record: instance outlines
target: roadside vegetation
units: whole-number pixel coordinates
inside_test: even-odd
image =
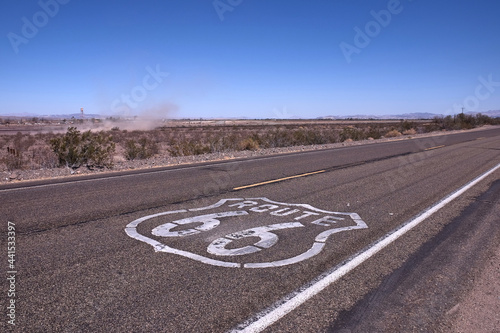
[[[57,157],[59,166],[64,166],[76,169],[82,166],[90,168],[102,168],[106,167],[111,168],[113,165],[113,155],[115,151],[115,143],[111,141],[112,137],[108,134],[104,132],[93,133],[90,130],[82,133],[75,127],[69,127],[67,132],[62,136],[50,139],[49,143],[53,151]]]
[[[493,118],[480,114],[474,115],[461,114],[453,116],[437,117],[428,121],[418,121],[404,120],[399,122],[366,122],[348,126],[335,121],[309,124],[257,125],[238,125],[232,126],[220,125],[192,127],[162,127],[147,131],[128,131],[115,127],[108,131],[90,132],[80,132],[76,127],[69,127],[65,134],[46,133],[6,135],[0,136],[0,171],[48,169],[57,167],[98,169],[112,168],[115,160],[135,160],[148,159],[157,156],[175,157],[213,153],[225,153],[244,150],[255,151],[261,149],[308,145],[316,145],[393,137],[439,131],[470,129],[486,125],[500,125],[500,118]]]

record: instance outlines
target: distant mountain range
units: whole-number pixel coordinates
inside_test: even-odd
[[[316,119],[389,119],[432,119],[437,116],[445,116],[442,114],[427,113],[423,112],[424,113],[409,113],[389,115],[365,115],[361,114],[342,116],[329,116],[319,117]],[[25,118],[30,118],[61,119],[81,119],[81,113],[64,114],[56,115],[40,115],[28,113],[21,113],[19,114],[0,114],[0,117]],[[479,113],[495,118],[500,116],[500,110],[492,110]],[[93,118],[102,119],[110,117],[109,115],[89,114],[84,114],[84,119],[89,119]],[[219,119],[251,119],[248,117],[229,117],[227,118],[216,118]],[[467,112],[465,113],[474,115],[480,112]],[[296,120],[300,118],[292,118]],[[113,117],[119,117],[118,115]]]
[[[77,119],[81,119],[81,114],[79,113],[68,114],[50,115],[43,115],[28,113],[21,113],[17,114],[5,114],[7,115],[0,114],[0,117],[24,118],[31,118],[58,119],[69,119],[73,118]],[[84,114],[84,118],[87,119],[98,118],[102,118],[108,117],[97,114]]]
[[[322,117],[319,119],[431,119],[437,116],[443,116],[439,114],[427,113],[405,113],[407,114],[385,115],[364,115],[360,114],[356,115],[340,116],[330,116]]]
[[[475,114],[473,115],[480,113],[484,115],[485,115],[496,118],[496,117],[500,117],[500,110],[489,110],[491,111],[483,112],[466,112],[469,114]]]
[[[331,116],[321,117],[317,119],[432,119],[437,116],[440,117],[444,116],[443,114],[425,113],[404,113],[406,114],[384,115],[363,115],[341,116]],[[484,112],[465,112],[468,114],[475,115],[479,113],[492,117],[500,117],[500,110],[492,110]]]

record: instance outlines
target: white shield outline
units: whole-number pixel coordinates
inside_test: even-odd
[[[357,213],[336,212],[319,209],[307,204],[292,204],[273,201],[264,197],[256,198],[239,198],[221,199],[215,204],[204,207],[163,212],[142,217],[131,222],[125,227],[125,231],[128,236],[151,245],[156,252],[162,252],[180,255],[200,262],[216,266],[235,268],[264,268],[285,266],[299,262],[310,258],[320,253],[329,237],[334,234],[345,231],[368,228],[367,224],[363,221]],[[336,228],[332,228],[322,232],[316,236],[313,244],[309,250],[297,256],[287,259],[263,263],[247,263],[243,264],[239,263],[217,260],[190,252],[173,248],[159,242],[153,239],[138,233],[137,226],[141,223],[149,219],[161,216],[180,213],[204,211],[220,207],[229,202],[241,201],[243,200],[247,201],[260,200],[272,204],[293,207],[301,207],[316,212],[324,214],[342,215],[350,217],[356,224],[352,226]]]

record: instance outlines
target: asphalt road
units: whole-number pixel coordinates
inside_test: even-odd
[[[7,185],[0,187],[2,229],[3,269],[11,280],[3,279],[3,290],[15,289],[15,297],[4,292],[1,298],[4,313],[0,327],[26,332],[221,332],[237,328],[243,330],[245,322],[262,317],[262,311],[269,312],[343,264],[447,196],[500,163],[500,132],[499,128],[442,136],[242,160],[134,172]],[[500,170],[496,170],[412,229],[265,329],[270,332],[361,332],[364,327],[381,327],[377,324],[359,319],[359,307],[366,308],[367,298],[384,288],[392,274],[406,275],[408,263],[428,257],[425,248],[452,235],[467,243],[467,237],[447,232],[475,201],[490,190],[494,181],[500,178]],[[394,322],[414,329],[436,327],[454,304],[449,297],[431,297],[438,305],[432,313],[415,309],[426,309],[429,288],[422,284],[410,290],[423,299],[411,308],[419,315],[410,321],[407,307],[386,306]],[[489,219],[480,236],[471,239],[472,246],[484,245],[484,251],[476,250],[479,257],[498,247],[500,226]],[[8,263],[7,240],[15,234],[15,262]],[[9,323],[7,304],[15,303],[15,327]],[[438,271],[443,263],[434,259],[428,266]],[[499,206],[494,204],[492,216],[498,217]],[[460,262],[464,265],[475,259],[468,257]],[[471,286],[464,284],[454,289],[465,290]]]

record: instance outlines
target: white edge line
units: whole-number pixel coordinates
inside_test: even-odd
[[[455,199],[482,180],[500,168],[500,163],[491,169],[441,200],[433,206],[424,211],[412,220],[405,222],[402,226],[383,237],[367,248],[339,266],[335,267],[325,276],[322,275],[309,283],[298,291],[287,296],[270,307],[261,312],[246,322],[239,325],[229,332],[260,332],[262,331],[298,307],[330,285],[342,277],[400,237]]]

